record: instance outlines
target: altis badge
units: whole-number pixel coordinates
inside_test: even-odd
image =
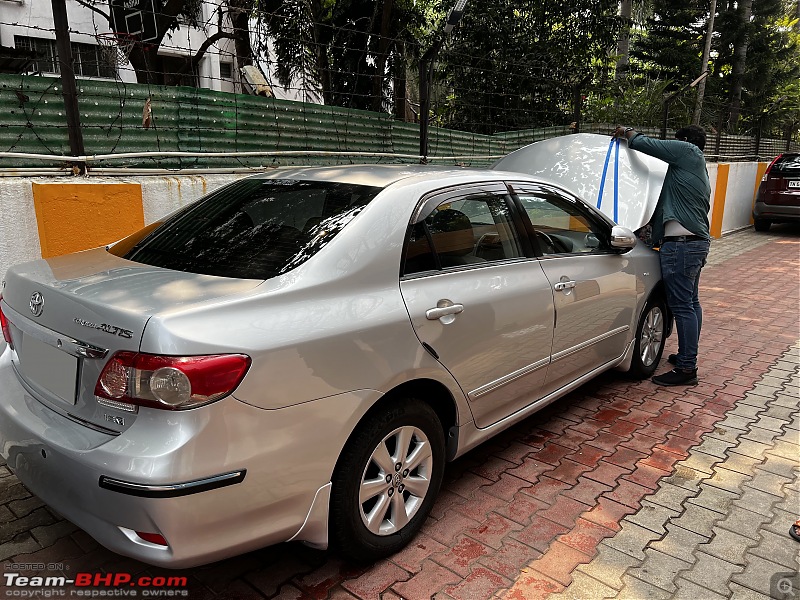
[[[116,335],[120,337],[129,339],[132,338],[132,331],[115,326],[103,323],[102,324],[98,324],[76,317],[73,321],[79,325],[108,333],[112,335]]]

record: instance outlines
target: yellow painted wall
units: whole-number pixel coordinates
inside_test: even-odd
[[[757,168],[753,197],[752,207],[754,208],[756,202],[758,190],[763,176],[769,164],[770,163],[764,162],[759,162]],[[750,220],[751,225],[754,221],[751,213]]]
[[[725,163],[720,163],[717,169],[717,173],[710,227],[710,233],[713,239],[722,237],[722,226],[728,182],[728,177],[730,169],[730,165]]]
[[[37,222],[42,257],[46,258],[83,250],[111,243],[130,234],[144,226],[141,185],[137,183],[92,183],[68,183],[48,184],[32,183],[33,199]]]

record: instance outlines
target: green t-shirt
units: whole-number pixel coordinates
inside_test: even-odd
[[[711,189],[704,155],[698,147],[688,142],[677,140],[657,140],[642,134],[637,134],[627,143],[631,148],[664,161],[669,165],[662,190],[651,222],[652,228],[652,240],[657,243],[661,242],[664,235],[664,225],[667,221],[676,220],[686,229],[699,236],[710,239],[709,213]]]

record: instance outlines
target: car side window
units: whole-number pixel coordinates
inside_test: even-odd
[[[509,208],[503,196],[487,193],[445,200],[435,207],[425,220],[412,226],[406,247],[403,274],[407,275],[426,271],[484,264],[523,256]]]
[[[572,202],[563,197],[545,192],[522,192],[517,195],[529,218],[536,234],[536,240],[543,255],[593,253],[607,250],[602,226],[592,220]]]

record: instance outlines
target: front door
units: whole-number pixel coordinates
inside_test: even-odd
[[[533,225],[541,255],[541,266],[554,291],[555,325],[551,359],[544,388],[545,393],[549,393],[622,356],[631,337],[631,327],[636,299],[636,276],[628,259],[611,248],[608,242],[610,227],[605,221],[588,212],[578,200],[559,190],[545,186],[530,186],[526,188],[515,186],[516,195]]]

